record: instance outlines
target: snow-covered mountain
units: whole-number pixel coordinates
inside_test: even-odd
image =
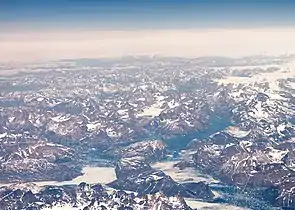
[[[179,168],[190,167],[211,175],[225,184],[243,189],[247,188],[272,190],[273,194],[259,199],[270,200],[271,205],[289,208],[294,208],[294,156],[294,113],[295,73],[294,56],[255,56],[240,58],[209,57],[192,59],[154,57],[150,58],[134,58],[111,60],[107,62],[98,61],[77,60],[67,69],[58,68],[59,62],[54,64],[57,71],[49,71],[44,63],[44,71],[28,73],[0,79],[0,153],[1,183],[49,180],[69,180],[81,174],[81,168],[86,165],[96,163],[102,159],[107,159],[110,166],[116,166],[117,178],[111,185],[119,190],[132,190],[143,196],[157,193],[163,190],[165,202],[169,202],[169,196],[196,197],[203,199],[213,198],[210,202],[215,202],[208,185],[200,183],[178,183],[162,171],[151,168],[150,163],[178,156],[181,150]],[[132,170],[132,164],[137,167]]]

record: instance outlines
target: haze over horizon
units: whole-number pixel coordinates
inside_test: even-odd
[[[67,58],[80,58],[113,57],[129,55],[156,54],[156,55],[194,57],[211,55],[228,56],[239,56],[257,54],[272,54],[295,53],[295,2],[285,1],[216,1],[212,0],[206,1],[178,0],[170,1],[166,0],[150,1],[101,1],[63,0],[46,2],[33,0],[23,1],[19,0],[11,1],[0,1],[0,48],[5,50],[0,51],[0,61],[24,61],[47,60]]]

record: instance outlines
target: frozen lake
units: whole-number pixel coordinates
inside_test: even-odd
[[[108,167],[92,167],[88,166],[83,168],[82,172],[84,173],[83,175],[75,178],[75,179],[68,181],[64,181],[60,182],[56,181],[48,181],[32,182],[28,182],[35,184],[39,186],[52,185],[65,185],[78,184],[82,182],[85,182],[91,184],[97,183],[106,184],[116,179],[115,171],[114,168]],[[7,186],[13,184],[18,184],[16,183],[12,183],[8,184],[0,184],[0,187],[5,186]]]

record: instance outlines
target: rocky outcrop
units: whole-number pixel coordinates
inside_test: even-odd
[[[130,209],[139,210],[149,209],[170,210],[189,210],[191,209],[180,196],[168,197],[160,193],[152,195],[139,196],[132,193],[128,193],[124,191],[113,191],[112,193],[108,193],[102,185],[98,184],[91,185],[84,183],[80,183],[78,186],[74,185],[62,186],[49,186],[43,187],[19,185],[8,187],[4,187],[0,188],[0,205],[2,210],[19,209],[33,210],[50,209],[72,209],[95,210],[106,209],[104,210],[119,209],[126,210]]]
[[[51,180],[57,180],[61,181],[66,180],[70,180],[81,174],[81,169],[75,160],[75,151],[65,146],[47,142],[43,139],[39,139],[28,135],[16,136],[7,134],[1,138],[0,167],[1,172],[0,177],[0,181],[3,182],[37,181],[42,180],[46,181]]]
[[[261,187],[271,190],[272,194],[267,195],[268,193],[265,194],[265,198],[275,205],[276,205],[288,208],[292,208],[294,199],[293,194],[295,171],[289,167],[293,162],[293,152],[286,148],[286,144],[290,146],[291,142],[278,144],[274,146],[268,141],[248,141],[243,139],[238,139],[233,137],[229,138],[228,134],[223,133],[219,133],[205,140],[197,140],[192,142],[188,145],[192,154],[192,161],[187,162],[183,161],[175,166],[184,168],[184,167],[193,165],[204,172],[211,174],[228,184],[240,187],[244,189],[248,187],[256,188]],[[246,138],[249,140],[249,136]]]
[[[148,140],[146,141],[138,142],[122,148],[116,149],[111,150],[107,152],[108,155],[113,157],[117,159],[126,158],[137,157],[141,157],[145,159],[145,160],[149,162],[159,160],[161,160],[167,157],[168,151],[167,145],[163,141],[157,140]]]
[[[176,182],[169,176],[160,170],[156,170],[151,167],[143,158],[134,157],[132,158],[124,158],[119,161],[116,166],[116,172],[117,180],[107,185],[116,189],[122,189],[136,192],[140,195],[150,194],[154,194],[158,192],[162,192],[165,196],[174,196],[179,195],[183,197],[197,198],[200,199],[210,200],[213,198],[213,194],[208,185],[202,182],[181,184]]]

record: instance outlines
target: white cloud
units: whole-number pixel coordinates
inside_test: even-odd
[[[214,29],[192,30],[145,30],[123,31],[60,31],[0,33],[0,61],[18,60],[25,61],[42,60],[68,58],[76,58],[87,57],[91,58],[100,57],[108,57],[138,54],[158,54],[168,56],[172,56],[195,57],[207,55],[234,56],[239,56],[266,53],[270,54],[295,53],[295,28],[262,28],[260,29]]]

